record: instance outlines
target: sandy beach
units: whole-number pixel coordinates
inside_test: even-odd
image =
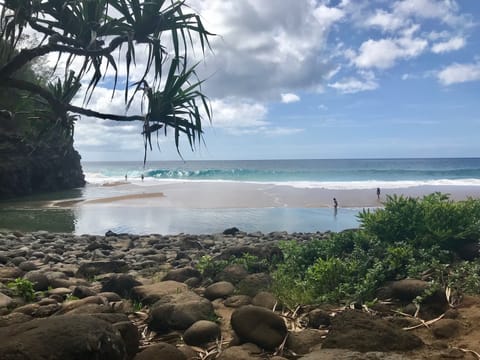
[[[57,204],[63,206],[67,205],[86,206],[94,205],[123,206],[141,206],[190,209],[189,208],[217,209],[234,208],[326,208],[333,207],[333,198],[337,198],[340,208],[380,207],[388,195],[400,195],[412,197],[420,197],[435,192],[448,193],[453,200],[462,200],[469,197],[480,198],[480,186],[414,186],[416,187],[382,189],[380,199],[377,198],[376,189],[342,189],[300,188],[289,186],[251,183],[231,182],[176,182],[143,186],[135,184],[119,184],[114,187],[115,193],[109,196],[108,190],[114,188],[110,187],[104,190],[101,197],[77,202],[65,202]]]

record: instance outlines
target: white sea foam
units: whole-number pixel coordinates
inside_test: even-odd
[[[288,186],[301,189],[315,189],[340,190],[356,190],[381,188],[384,189],[390,189],[409,188],[423,186],[480,186],[480,179],[471,178],[469,179],[446,179],[424,180],[404,180],[396,181],[376,180],[354,181],[245,181],[231,180],[209,179],[162,179],[147,177],[142,182],[139,176],[129,175],[128,181],[133,184],[145,186],[152,186],[160,184],[169,184],[182,182],[195,183],[238,183],[267,185],[284,186]],[[85,176],[88,183],[97,185],[101,185],[118,182],[125,181],[125,176],[106,176],[100,173],[86,173]]]

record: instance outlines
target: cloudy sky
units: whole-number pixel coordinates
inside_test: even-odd
[[[208,52],[198,70],[201,77],[207,79],[202,90],[210,97],[213,113],[212,123],[205,126],[205,143],[192,154],[185,140],[181,155],[187,160],[234,159],[347,158],[425,157],[479,157],[480,151],[480,0],[322,0],[189,0],[188,4],[201,15],[207,30],[219,35],[211,39],[212,52]],[[140,123],[124,125],[109,121],[81,118],[76,125],[75,145],[85,160],[143,160],[143,143]],[[98,88],[90,107],[100,110],[123,112],[122,98],[110,102],[111,93],[106,82],[103,88]],[[150,160],[178,160],[173,137],[160,137],[159,142],[160,150],[156,149],[148,155]]]

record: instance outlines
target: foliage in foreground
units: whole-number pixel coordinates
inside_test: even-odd
[[[480,261],[458,261],[457,253],[463,246],[477,242],[480,236],[480,200],[469,199],[464,201],[452,202],[447,195],[436,193],[417,199],[394,196],[387,199],[384,208],[373,211],[363,211],[359,216],[361,226],[359,230],[353,230],[331,235],[328,239],[312,241],[300,244],[292,241],[280,244],[285,258],[273,273],[274,281],[273,290],[281,301],[289,306],[308,303],[325,302],[333,303],[358,301],[363,302],[373,300],[377,289],[387,281],[403,279],[407,277],[420,278],[428,276],[434,285],[443,287],[448,286],[466,293],[480,293]]]
[[[14,292],[16,296],[22,297],[25,301],[29,302],[33,300],[35,296],[35,293],[33,288],[33,284],[30,280],[19,278],[17,278],[13,281],[8,283],[7,286]]]

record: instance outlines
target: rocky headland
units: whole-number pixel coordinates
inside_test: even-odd
[[[69,189],[84,186],[85,182],[80,161],[80,156],[73,146],[73,140],[69,141],[60,138],[56,141],[45,142],[39,141],[33,141],[14,132],[3,131],[0,127],[0,165],[0,200],[19,196],[23,196],[41,192],[48,192]]]
[[[307,241],[328,235],[319,233],[245,233],[232,228],[222,234],[165,236],[156,234],[144,236],[108,233],[104,236],[43,233],[0,232],[0,360],[63,359],[147,360],[152,359],[218,359],[222,360],[261,359],[478,359],[480,331],[480,299],[467,297],[455,303],[448,302],[444,294],[434,294],[423,305],[419,315],[412,303],[413,299],[423,293],[428,284],[420,280],[408,279],[390,283],[379,292],[379,301],[372,305],[354,304],[347,306],[300,306],[292,310],[281,305],[271,290],[272,278],[263,265],[245,267],[238,263],[229,265],[212,277],[200,271],[199,265],[207,254],[212,259],[231,259],[249,254],[265,263],[282,255],[277,243],[283,240]]]

